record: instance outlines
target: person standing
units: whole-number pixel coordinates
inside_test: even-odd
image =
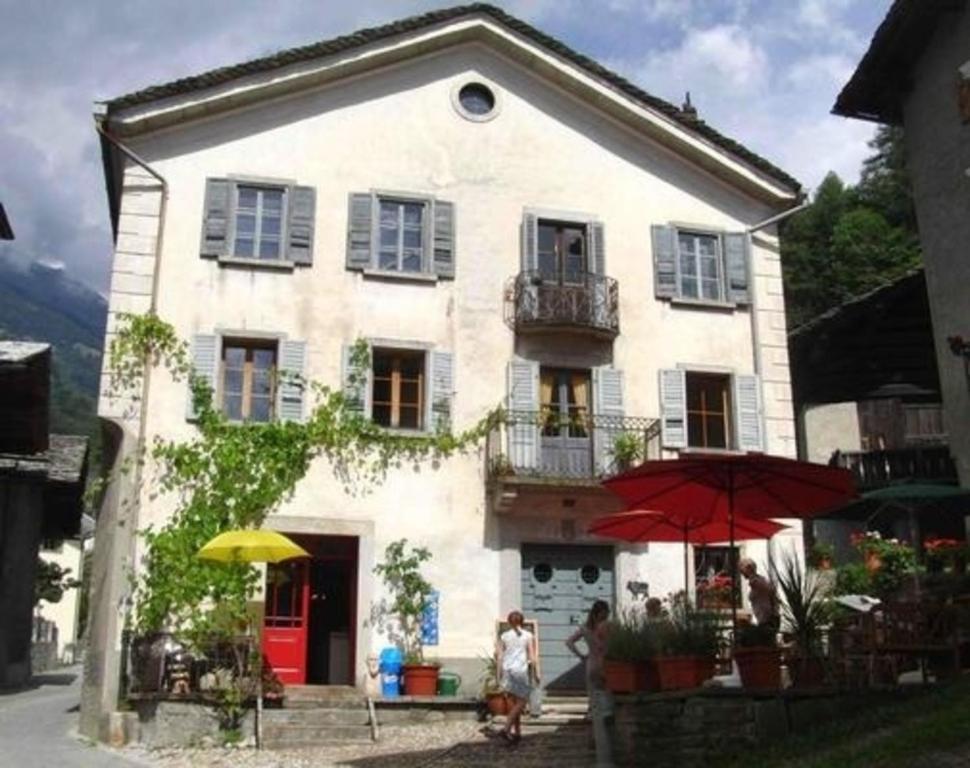
[[[612,752],[612,743],[610,733],[613,716],[613,700],[605,686],[604,663],[607,639],[608,620],[610,612],[608,604],[602,600],[598,600],[593,603],[586,620],[566,641],[567,648],[585,663],[586,681],[589,704],[590,719],[592,719],[597,768],[609,768],[613,767]],[[577,647],[577,643],[581,639],[587,648],[585,656]]]
[[[502,688],[512,701],[502,736],[511,744],[518,742],[521,738],[521,716],[530,697],[533,677],[537,685],[539,681],[536,664],[534,638],[532,634],[523,628],[524,617],[520,611],[513,611],[506,617],[510,628],[501,634],[496,647],[496,668],[499,670]]]
[[[743,558],[739,563],[739,570],[742,576],[747,580],[749,587],[749,600],[754,617],[758,625],[774,627],[776,633],[780,627],[780,606],[774,585],[763,576],[757,573],[757,566],[751,558]]]

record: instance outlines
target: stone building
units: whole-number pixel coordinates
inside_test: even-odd
[[[388,542],[403,537],[433,552],[425,573],[438,590],[437,645],[427,651],[475,685],[478,654],[492,645],[496,619],[517,606],[539,622],[545,679],[550,686],[575,684],[576,671],[561,642],[595,597],[626,606],[643,583],[657,596],[683,587],[680,546],[616,546],[585,534],[590,518],[616,508],[597,481],[614,470],[617,435],[629,434],[654,457],[699,448],[796,455],[776,219],[802,197],[796,180],[686,111],[662,101],[539,31],[491,6],[474,5],[432,13],[118,97],[98,117],[115,239],[107,343],[122,312],[157,312],[191,342],[196,369],[213,383],[219,405],[235,419],[305,418],[309,404],[299,389],[269,385],[273,371],[294,371],[334,387],[344,382],[350,345],[366,340],[373,368],[355,400],[366,415],[389,429],[423,434],[445,422],[460,430],[503,403],[513,415],[479,450],[415,472],[400,468],[367,496],[349,496],[324,460],[319,460],[267,526],[294,536],[315,555],[311,563],[268,580],[266,645],[280,628],[272,614],[299,593],[326,597],[285,617],[307,651],[281,673],[288,682],[331,684],[359,681],[367,655],[387,642],[368,620],[383,587],[372,571]],[[85,733],[101,733],[118,696],[119,640],[126,594],[125,568],[144,552],[133,531],[168,518],[172,501],[137,491],[136,478],[117,475],[100,514],[93,576],[96,590],[82,720]],[[138,403],[113,400],[104,388],[100,404],[117,467],[142,439],[192,436],[186,387],[155,368]],[[801,531],[796,523],[778,546],[798,546]],[[724,551],[697,551],[698,564],[725,557]],[[758,560],[768,556],[764,542],[743,545]]]
[[[947,434],[962,486],[970,485],[970,292],[967,287],[970,282],[970,218],[965,214],[970,207],[970,10],[966,0],[896,0],[875,34],[868,50],[836,101],[834,112],[845,116],[902,126],[919,228]]]
[[[78,533],[82,511],[87,458],[87,439],[83,437],[49,434],[50,348],[47,344],[0,341],[0,614],[4,617],[0,625],[0,687],[22,685],[29,680],[31,673],[31,645],[35,602],[34,584],[41,540],[72,537]]]

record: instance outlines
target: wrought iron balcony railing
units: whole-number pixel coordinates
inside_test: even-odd
[[[512,411],[506,413],[486,438],[487,473],[490,480],[521,478],[560,480],[575,482],[593,482],[621,471],[646,459],[660,458],[660,423],[658,419],[607,415],[591,415],[568,419],[547,411]]]
[[[830,463],[851,470],[855,476],[858,489],[862,491],[871,490],[889,485],[894,482],[910,479],[935,480],[957,480],[956,468],[948,446],[932,446],[862,452],[838,452],[834,454]]]
[[[505,293],[505,316],[507,324],[518,332],[533,330],[572,329],[613,338],[619,333],[619,308],[618,285],[616,279],[593,273],[580,273],[564,276],[550,276],[539,270],[527,270],[508,280]]]

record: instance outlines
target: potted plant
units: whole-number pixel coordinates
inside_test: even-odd
[[[606,689],[616,693],[630,693],[652,687],[648,663],[655,653],[655,633],[653,627],[632,610],[626,612],[617,620],[610,623],[606,637],[606,646],[604,658],[604,674]]]
[[[789,658],[789,666],[793,686],[797,688],[817,687],[823,684],[825,677],[825,659],[822,640],[824,627],[830,623],[832,618],[832,605],[828,599],[830,588],[827,582],[817,570],[803,570],[794,554],[786,553],[782,558],[780,566],[773,568],[773,577],[781,595],[781,610],[787,633],[792,637],[793,645]]]
[[[698,609],[717,611],[731,611],[733,584],[731,577],[723,572],[719,572],[708,577],[698,578],[696,586],[696,600]]]
[[[439,665],[425,661],[423,653],[422,622],[426,605],[433,590],[431,585],[421,574],[421,565],[432,557],[427,548],[415,547],[408,550],[407,539],[400,539],[389,544],[385,550],[384,561],[375,566],[374,572],[383,578],[385,586],[391,597],[390,611],[397,616],[404,650],[404,662],[403,669],[405,694],[409,696],[436,696]]]
[[[908,544],[893,538],[883,538],[878,531],[872,531],[862,534],[854,534],[851,539],[853,545],[859,553],[871,578],[871,588],[879,597],[888,597],[900,589],[907,580],[915,576],[919,569],[914,549]]]
[[[622,472],[639,463],[645,458],[644,443],[642,435],[631,432],[621,432],[613,437],[612,452],[616,472]]]
[[[718,645],[718,619],[716,614],[696,608],[682,592],[671,599],[669,617],[650,625],[656,633],[656,651],[652,663],[655,670],[657,686],[660,690],[671,690],[697,687],[713,675]]]
[[[781,654],[777,644],[777,632],[774,626],[747,623],[738,627],[735,639],[734,658],[737,664],[743,687],[750,689],[777,689],[781,687]]]
[[[502,716],[508,713],[509,706],[508,699],[500,684],[495,656],[482,653],[479,657],[482,664],[482,671],[480,678],[482,685],[482,696],[489,714],[493,716]]]
[[[834,557],[834,546],[830,544],[821,542],[816,542],[813,546],[808,557],[808,564],[813,568],[820,571],[827,571],[833,569]]]

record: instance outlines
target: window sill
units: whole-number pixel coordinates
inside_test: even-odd
[[[741,306],[734,302],[697,299],[678,297],[671,297],[669,300],[671,305],[730,312],[735,310]]]
[[[438,276],[432,273],[402,272],[370,269],[366,269],[361,272],[365,278],[404,282],[410,282],[426,284],[434,284],[438,282]]]
[[[286,260],[264,260],[239,257],[222,257],[217,260],[220,265],[272,270],[292,272],[296,266],[294,262]]]
[[[414,438],[430,438],[435,436],[433,432],[420,429],[398,428],[391,427],[380,425],[376,425],[384,432],[395,437]]]
[[[706,454],[730,456],[740,456],[747,455],[748,452],[733,448],[708,448],[696,446],[688,446],[683,448],[677,449],[680,454]]]

